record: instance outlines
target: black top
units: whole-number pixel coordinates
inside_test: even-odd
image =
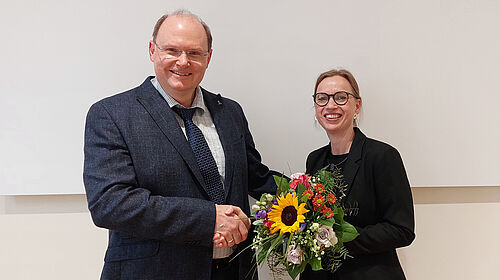
[[[343,169],[343,168],[345,165],[345,161],[347,160],[348,154],[334,155],[330,153],[329,153],[326,158],[326,160],[323,165],[326,166],[328,165],[330,170],[332,170],[336,168]]]
[[[343,204],[348,210],[345,219],[356,227],[360,235],[354,240],[344,244],[354,258],[346,260],[338,270],[333,274],[324,271],[313,272],[308,265],[300,279],[309,279],[362,280],[366,279],[383,280],[389,279],[396,280],[405,278],[396,253],[396,248],[407,246],[414,240],[414,215],[411,191],[402,160],[397,150],[389,145],[373,139],[367,138],[359,129],[355,128],[355,136],[346,160],[343,164],[342,172],[347,185],[346,196],[343,200]],[[307,174],[313,174],[326,165],[331,154],[331,148],[329,144],[310,153],[306,163],[306,170]]]

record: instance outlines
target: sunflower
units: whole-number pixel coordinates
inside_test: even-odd
[[[271,235],[279,230],[282,234],[288,232],[292,233],[298,230],[300,226],[305,220],[304,214],[310,210],[305,209],[305,203],[298,205],[298,200],[295,193],[292,194],[288,193],[284,196],[278,197],[277,201],[277,205],[273,205],[272,209],[270,213],[268,213],[268,219],[274,223],[271,226],[270,231]]]

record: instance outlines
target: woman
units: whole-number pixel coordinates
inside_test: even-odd
[[[333,279],[337,280],[354,279],[380,279],[387,280],[406,279],[397,256],[396,248],[410,245],[414,238],[414,218],[412,198],[409,184],[402,160],[397,150],[389,145],[367,137],[355,126],[362,104],[357,83],[351,72],[342,69],[327,71],[318,77],[315,88],[314,101],[316,119],[326,132],[330,141],[328,145],[310,153],[306,162],[306,173],[313,174],[324,167],[341,169],[347,187],[343,204],[346,209],[346,220],[357,228],[359,235],[355,240],[344,244],[353,258],[347,258],[335,273],[324,271],[312,271],[309,265],[299,279],[306,280]]]

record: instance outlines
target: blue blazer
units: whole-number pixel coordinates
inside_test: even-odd
[[[214,203],[209,200],[204,182],[193,153],[171,109],[151,83],[149,77],[138,87],[95,103],[90,109],[86,119],[84,152],[85,156],[83,175],[89,209],[94,222],[97,226],[109,229],[109,241],[101,279],[210,279],[216,210]],[[249,216],[248,194],[258,197],[264,192],[275,192],[276,188],[272,175],[277,173],[271,171],[261,163],[261,157],[256,149],[242,109],[236,102],[202,89],[204,100],[211,114],[225,153],[225,203],[238,206]],[[252,250],[246,250],[238,258],[240,269],[240,279],[250,279],[255,273],[249,272],[253,265]],[[239,250],[246,247],[252,239],[250,235],[246,242],[239,244]]]

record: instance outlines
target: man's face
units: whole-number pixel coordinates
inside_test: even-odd
[[[188,15],[176,15],[167,17],[159,29],[156,39],[156,45],[152,40],[149,44],[149,52],[150,58],[153,63],[156,76],[163,89],[175,99],[186,107],[186,101],[189,100],[188,107],[194,96],[195,88],[199,85],[203,78],[211,57],[211,50],[208,49],[207,37],[204,29],[200,22],[193,17]],[[177,49],[183,51],[178,58],[166,57],[164,52],[158,48],[165,50],[170,49]],[[194,60],[188,58],[186,51],[191,51],[205,53],[209,55]]]

